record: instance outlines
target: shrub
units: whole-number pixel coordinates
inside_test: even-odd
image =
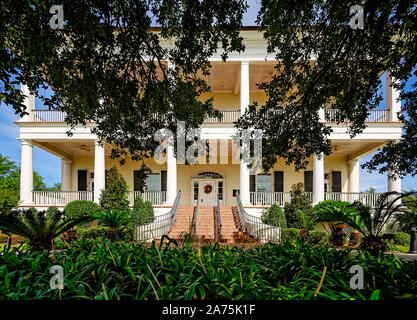
[[[284,229],[288,227],[287,226],[285,215],[282,209],[278,204],[274,203],[270,208],[264,210],[262,213],[261,219],[263,223],[274,226],[278,226]]]
[[[286,228],[288,229],[283,229],[281,232],[281,241],[284,242],[293,242],[298,240],[301,239],[300,232],[300,230],[295,228]]]
[[[303,226],[302,217],[300,213],[300,210],[306,214],[307,218],[310,218],[313,214],[313,209],[310,201],[308,197],[304,193],[303,189],[304,187],[303,183],[297,183],[292,186],[290,191],[291,195],[291,201],[286,203],[285,202],[284,211],[288,229],[289,228],[296,228],[301,229]]]
[[[352,205],[351,204],[351,203],[344,201],[330,200],[326,200],[324,201],[323,201],[314,206],[314,214],[318,214],[323,210],[332,210],[335,208],[340,209],[344,209]]]
[[[16,192],[5,189],[1,189],[3,190],[0,190],[0,214],[4,215],[10,213],[11,210],[17,207],[19,199],[17,194],[16,193]]]
[[[47,216],[51,216],[55,215],[59,213],[59,211],[58,207],[54,206],[50,206],[50,208],[49,206],[46,212]]]
[[[82,217],[89,216],[92,214],[99,212],[99,208],[98,204],[92,201],[82,200],[76,200],[69,203],[65,206],[65,210],[64,212],[66,217],[71,218],[78,218]]]
[[[77,230],[77,234],[81,240],[93,239],[104,238],[108,229],[108,227],[89,227],[91,228],[83,229],[79,229]]]
[[[133,209],[131,212],[129,225],[130,223],[134,229],[135,226],[141,225],[148,224],[154,221],[155,220],[154,215],[154,211],[152,203],[149,201],[143,202],[143,200],[140,195],[138,195],[135,200]]]
[[[319,230],[311,230],[308,235],[308,242],[314,245],[319,244],[328,244],[329,240],[329,236],[328,235],[325,231]]]
[[[128,193],[128,184],[118,171],[114,165],[108,172],[107,179],[106,189],[102,193],[100,199],[100,207],[105,211],[112,211],[110,210],[129,212],[130,210],[129,206]]]
[[[409,246],[410,244],[410,235],[404,232],[397,232],[394,236],[393,243],[394,241],[394,244],[402,246]]]

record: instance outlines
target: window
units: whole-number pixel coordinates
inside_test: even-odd
[[[147,191],[160,191],[160,175],[158,174],[149,174],[146,179],[145,185]]]
[[[198,182],[194,182],[193,189],[194,187],[194,200],[198,200],[199,185]]]
[[[271,175],[257,175],[257,192],[271,192]]]
[[[218,181],[218,198],[219,200],[223,200],[223,181]]]

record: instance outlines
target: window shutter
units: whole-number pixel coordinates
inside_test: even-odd
[[[275,171],[274,174],[274,192],[284,192],[283,184],[284,176],[284,172],[282,171]]]
[[[161,190],[162,192],[167,191],[167,171],[161,171]]]
[[[333,171],[332,174],[332,191],[335,192],[341,192],[341,171]]]
[[[78,170],[78,191],[87,191],[87,170]]]
[[[313,172],[311,171],[304,171],[304,182],[305,192],[313,192]]]
[[[256,175],[250,175],[250,192],[256,192]]]
[[[134,171],[134,191],[141,191],[142,178],[140,174],[140,171]]]

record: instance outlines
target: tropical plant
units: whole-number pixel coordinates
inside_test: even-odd
[[[106,180],[106,188],[102,191],[100,199],[100,206],[103,211],[111,211],[111,210],[128,212],[131,209],[129,208],[128,191],[129,187],[127,183],[114,165],[108,172]]]
[[[127,212],[123,211],[109,210],[111,211],[105,211],[96,213],[90,215],[99,221],[103,225],[109,228],[107,234],[108,238],[113,240],[118,238],[120,229],[128,224],[130,220],[129,214]]]
[[[50,250],[52,246],[52,241],[61,234],[79,224],[91,220],[91,217],[83,217],[72,219],[62,219],[62,215],[59,211],[51,210],[48,215],[43,212],[36,212],[36,210],[27,210],[22,212],[18,211],[15,211],[8,215],[0,215],[0,228],[9,234],[13,234],[21,236],[29,240],[29,246],[33,248],[34,251]]]
[[[313,214],[313,210],[311,202],[304,192],[304,183],[298,183],[291,186],[290,194],[291,192],[291,198],[290,202],[286,202],[284,207],[284,211],[288,228],[295,228],[302,229],[302,218],[298,210],[302,210],[306,215],[310,216]]]
[[[274,203],[267,209],[263,210],[261,218],[262,222],[269,225],[281,227],[282,229],[286,229],[287,228],[287,224],[286,220],[285,215],[281,207],[276,203]]]
[[[379,196],[374,211],[371,207],[360,202],[354,202],[351,207],[352,210],[324,210],[319,213],[318,221],[339,223],[344,224],[360,232],[363,236],[359,248],[370,252],[375,255],[386,249],[386,245],[383,241],[381,235],[383,233],[385,225],[400,212],[403,212],[403,206],[401,199],[409,195],[396,192],[388,192]]]

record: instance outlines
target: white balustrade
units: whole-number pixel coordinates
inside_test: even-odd
[[[128,199],[131,206],[133,206],[135,198],[140,195],[142,197],[143,201],[149,201],[154,205],[162,205],[165,201],[166,203],[166,192],[154,191],[146,191],[143,193],[136,191],[130,191],[128,194]]]
[[[56,191],[32,191],[33,203],[36,205],[46,206],[61,205],[65,205],[72,201],[77,200],[84,200],[93,201],[93,192],[83,191],[70,191],[66,192]]]
[[[220,122],[223,123],[231,123],[237,121],[240,116],[240,110],[219,110],[222,115],[222,118],[214,117],[205,117],[207,118],[203,121],[206,123],[216,123]]]

